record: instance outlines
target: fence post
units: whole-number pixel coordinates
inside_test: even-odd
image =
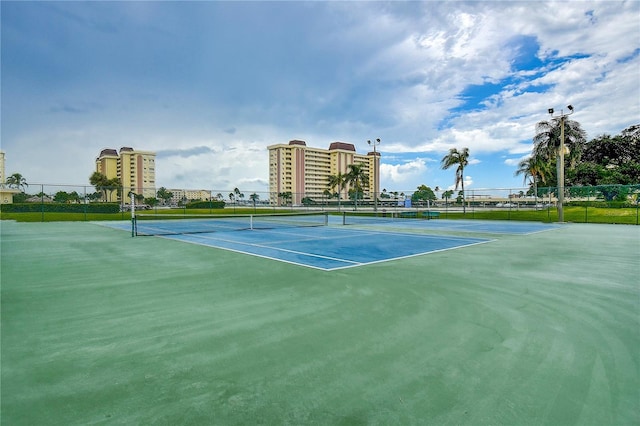
[[[41,184],[41,194],[40,192],[41,198],[41,221],[44,222],[45,220],[45,215],[44,198],[45,194],[44,193],[44,184]]]
[[[588,207],[590,203],[590,190],[587,191],[589,191],[587,194],[587,201],[585,204],[585,223],[588,223]]]

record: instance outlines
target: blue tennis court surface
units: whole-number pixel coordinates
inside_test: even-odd
[[[256,256],[327,271],[360,266],[489,242],[489,239],[452,235],[428,235],[424,231],[445,231],[471,233],[525,235],[560,228],[557,224],[511,221],[451,220],[428,220],[347,214],[324,217],[315,215],[292,216],[221,217],[213,219],[155,220],[137,225],[144,230],[140,235],[160,235],[164,238]],[[105,225],[131,231],[131,224],[125,222],[111,223]],[[319,226],[326,221],[333,226]]]
[[[412,234],[406,233],[370,231],[346,227],[319,226],[315,227],[222,231],[202,233],[167,235],[161,236],[164,238],[252,255],[317,269],[329,271],[360,266],[480,244],[492,241],[487,239]],[[130,231],[132,224],[121,222],[117,223],[111,222],[102,225]]]
[[[165,238],[238,252],[328,271],[370,264],[489,242],[487,239],[417,235],[399,233],[371,232],[360,230],[339,229],[327,227],[308,228],[204,233],[165,236]]]

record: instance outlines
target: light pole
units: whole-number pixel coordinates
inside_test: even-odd
[[[575,111],[572,105],[568,105],[567,108],[570,112],[565,115],[562,109],[559,116],[553,116],[554,112],[553,108],[548,108],[548,113],[555,118],[560,117],[560,125],[561,129],[559,150],[557,158],[557,175],[558,197],[558,222],[564,222],[564,213],[563,209],[564,199],[564,186],[565,182],[564,175],[564,162],[565,140],[565,125],[566,117],[570,115]]]
[[[376,146],[380,144],[381,140],[382,139],[378,138],[373,141],[369,140],[366,142],[371,146],[373,146],[374,160],[374,170],[373,177],[374,183],[373,187],[374,189],[373,193],[374,197],[374,211],[377,212],[377,191],[376,193],[377,185],[377,164],[378,160],[377,157]]]

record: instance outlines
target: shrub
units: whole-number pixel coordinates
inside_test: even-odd
[[[194,201],[187,204],[186,207],[188,209],[221,209],[225,207],[225,201],[213,200],[211,201]]]
[[[10,213],[41,212],[79,213],[118,213],[120,210],[120,205],[117,203],[101,203],[79,204],[55,203],[15,203],[11,204],[5,204],[1,206],[2,211]]]

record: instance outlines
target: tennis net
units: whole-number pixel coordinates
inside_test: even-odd
[[[136,236],[173,235],[182,234],[204,233],[249,230],[322,226],[329,224],[327,212],[304,212],[302,213],[281,213],[238,215],[159,214],[138,214],[132,219]]]
[[[375,213],[369,212],[343,212],[343,225],[386,223],[397,220],[399,216],[397,212],[387,212],[383,213],[379,212]]]

